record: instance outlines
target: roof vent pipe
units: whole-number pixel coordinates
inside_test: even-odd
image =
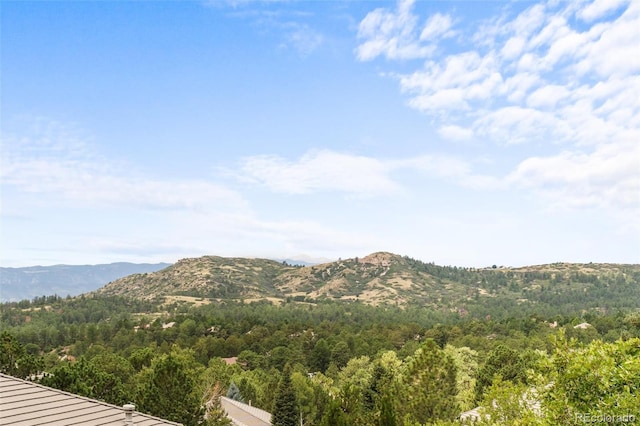
[[[125,404],[123,407],[125,414],[125,425],[129,425],[133,426],[134,425],[133,420],[133,413],[135,409],[135,405],[131,404]]]

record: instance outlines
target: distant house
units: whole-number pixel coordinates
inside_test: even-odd
[[[244,403],[225,397],[220,397],[220,403],[227,416],[235,426],[271,426],[271,414],[268,412]]]
[[[481,415],[480,411],[481,407],[477,407],[470,410],[466,411],[462,413],[459,415],[459,419],[463,421],[468,421],[475,422],[480,421],[481,417]]]
[[[575,329],[586,329],[592,327],[592,325],[588,323],[584,322],[585,323],[581,323],[573,327]]]
[[[222,358],[223,361],[228,365],[233,365],[237,363],[237,357],[229,357],[227,358]]]
[[[535,415],[540,416],[542,413],[541,403],[538,396],[535,388],[531,388],[523,394],[520,400],[520,404],[532,411]],[[482,414],[482,407],[479,406],[462,413],[458,416],[459,420],[474,423],[478,422],[483,419],[487,421],[490,420],[489,414]],[[497,409],[497,404],[495,400],[493,402],[493,407]],[[549,388],[552,384],[547,384],[544,388]]]
[[[0,426],[69,426],[73,425],[92,426],[183,426],[180,424],[137,412],[131,403],[121,407],[44,386],[0,373]]]

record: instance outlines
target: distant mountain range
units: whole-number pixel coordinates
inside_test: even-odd
[[[62,297],[69,295],[73,296],[93,291],[112,281],[132,274],[154,272],[171,266],[167,263],[149,264],[138,264],[121,262],[108,264],[90,265],[69,265],[37,266],[17,268],[0,267],[0,301],[4,302],[31,299],[35,297],[52,295],[56,294]]]
[[[640,307],[640,265],[558,263],[516,268],[463,268],[434,265],[391,253],[379,252],[360,258],[353,258],[309,266],[293,266],[288,263],[264,259],[232,258],[209,256],[181,260],[167,268],[156,272],[134,274],[114,281],[94,293],[146,299],[166,299],[187,301],[219,300],[252,301],[267,300],[277,303],[287,301],[313,303],[330,300],[339,301],[355,301],[375,305],[416,305],[461,312],[472,306],[477,308],[474,312],[495,312],[503,307],[528,306],[543,310],[557,312],[564,308],[608,310]]]

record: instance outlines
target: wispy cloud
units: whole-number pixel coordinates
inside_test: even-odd
[[[252,23],[264,33],[275,34],[280,41],[276,47],[281,50],[290,50],[295,52],[301,57],[306,57],[322,46],[325,41],[325,36],[316,28],[309,23],[314,14],[306,11],[298,10],[295,5],[296,1],[288,0],[220,0],[206,3],[210,6],[223,7],[230,7],[234,10],[227,15],[241,19],[245,19]]]
[[[438,130],[438,134],[443,138],[447,140],[456,141],[465,141],[473,139],[474,134],[473,130],[468,128],[464,128],[456,125],[443,125]]]
[[[429,17],[421,32],[419,39],[422,41],[438,40],[438,38],[446,38],[454,36],[457,33],[452,29],[453,23],[451,16],[437,13]]]
[[[507,179],[513,183],[520,186],[534,189],[556,205],[580,208],[595,206],[610,209],[637,212],[640,201],[640,146],[637,139],[605,144],[600,144],[593,152],[564,151],[556,155],[544,157],[532,157],[522,161]]]
[[[496,188],[502,185],[499,179],[474,173],[470,164],[458,158],[444,155],[425,155],[401,159],[381,159],[326,150],[307,152],[294,162],[278,156],[259,156],[244,158],[236,177],[244,182],[264,186],[275,192],[291,194],[305,194],[317,192],[337,192],[362,197],[385,196],[406,194],[411,190],[393,175],[404,172],[414,172],[414,180],[422,176],[434,178],[467,187],[482,188]]]
[[[397,7],[394,11],[384,8],[379,8],[367,14],[365,18],[360,22],[358,29],[358,38],[362,41],[355,51],[359,61],[369,61],[381,56],[391,60],[400,60],[423,58],[430,56],[436,49],[435,42],[439,39],[451,36],[453,34],[451,18],[447,15],[436,14],[429,19],[424,26],[420,29],[418,17],[412,11],[415,0],[401,0],[397,2]]]
[[[292,49],[302,56],[307,56],[321,46],[324,40],[324,36],[319,32],[310,27],[309,25],[295,22],[289,22],[282,25],[285,33],[283,42],[280,44],[280,48],[285,49]]]
[[[596,0],[589,4],[585,7],[580,9],[577,13],[578,17],[588,22],[590,22],[602,17],[609,13],[618,9],[622,6],[628,4],[630,0]]]
[[[451,31],[455,16],[435,14],[427,18],[423,32],[434,36],[428,51],[416,36],[419,18],[413,11],[413,1],[398,1],[396,10],[375,9],[361,21],[359,36],[362,41],[356,52],[357,59],[368,60],[381,55],[389,59],[405,59],[411,57],[426,57],[427,61],[413,72],[393,74],[408,99],[408,105],[432,117],[438,125],[440,137],[454,141],[478,139],[504,148],[518,144],[542,146],[553,154],[521,159],[513,164],[514,169],[507,180],[511,184],[545,195],[566,206],[618,209],[634,208],[639,213],[640,153],[636,147],[640,130],[640,2],[624,1],[598,1],[578,3],[541,2],[514,14],[510,6],[499,16],[470,27],[470,31],[456,33],[457,49],[447,55],[439,52],[437,35]]]
[[[278,156],[257,156],[245,158],[241,164],[239,178],[247,182],[261,184],[276,192],[295,194],[302,194],[319,191],[334,191],[368,196],[397,193],[401,191],[401,187],[389,177],[390,167],[376,158],[345,154],[326,150],[308,152],[296,161],[290,161]]]
[[[1,161],[0,181],[2,185],[14,187],[23,192],[38,194],[52,194],[72,202],[87,203],[94,205],[131,206],[152,209],[208,209],[214,206],[233,206],[240,209],[246,204],[239,194],[221,185],[204,180],[171,180],[151,177],[124,165],[115,163],[94,152],[81,133],[71,127],[51,120],[41,118],[30,122],[21,134],[3,134],[3,153]]]
[[[97,153],[87,135],[72,126],[44,118],[24,120],[12,135],[4,133],[0,169],[0,183],[4,190],[11,190],[11,208],[19,212],[33,211],[26,220],[46,225],[52,235],[65,234],[64,243],[48,241],[51,236],[40,236],[39,247],[55,246],[59,256],[71,256],[78,262],[119,261],[124,256],[135,261],[151,261],[170,260],[212,253],[223,255],[285,257],[301,253],[316,257],[331,257],[337,252],[362,253],[384,244],[368,232],[306,218],[288,217],[272,218],[264,217],[238,192],[222,184],[205,179],[157,178],[147,175],[130,164],[121,164]],[[345,190],[368,193],[364,179],[375,176],[375,159],[353,158],[334,153],[326,152],[309,155],[298,164],[289,164],[276,157],[252,158],[245,162],[246,169],[254,171],[251,180],[260,181],[275,191],[298,193],[326,188],[334,190],[344,183],[342,173],[348,170],[366,174],[355,179]],[[14,255],[33,250],[25,245],[31,240],[23,235],[13,239],[6,248]],[[378,190],[397,190],[398,186],[379,172]],[[57,220],[51,214],[64,217],[70,213],[69,219]],[[7,219],[7,206],[3,206],[3,218]],[[290,182],[298,182],[296,187],[288,187]],[[30,210],[35,205],[44,209]],[[43,258],[44,263],[55,261]],[[11,262],[19,259],[2,259]]]

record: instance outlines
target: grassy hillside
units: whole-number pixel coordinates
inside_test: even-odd
[[[280,294],[274,284],[277,277],[286,272],[297,268],[266,259],[228,258],[213,256],[203,256],[205,257],[184,259],[165,269],[151,273],[134,274],[114,281],[100,289],[95,293],[110,295],[123,295],[135,298],[152,299],[169,295],[178,295],[222,299],[257,298],[277,296],[285,296]]]
[[[157,272],[133,275],[117,280],[98,290],[98,294],[119,295],[143,299],[155,299],[170,296],[187,296],[214,300],[238,300],[253,301],[262,299],[276,301],[319,302],[327,300],[356,301],[373,305],[417,305],[458,311],[464,316],[466,309],[484,307],[498,313],[501,308],[516,305],[536,307],[536,310],[570,305],[575,309],[598,309],[604,311],[620,308],[636,307],[640,302],[640,265],[596,264],[572,264],[562,263],[514,268],[490,268],[482,269],[439,266],[381,251],[362,258],[347,259],[313,266],[293,266],[265,259],[227,258],[212,256],[182,260],[167,268]]]

